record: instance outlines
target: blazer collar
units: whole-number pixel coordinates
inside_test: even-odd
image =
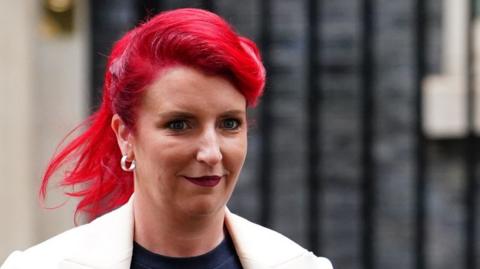
[[[83,230],[80,234],[81,238],[78,239],[76,249],[71,256],[66,258],[62,263],[59,268],[63,269],[90,268],[129,269],[131,261],[133,242],[134,221],[133,214],[133,200],[134,196],[132,195],[128,202],[119,208],[87,224],[77,228]]]
[[[292,261],[305,255],[305,250],[299,246],[278,233],[256,224],[249,221],[232,213],[227,208],[226,213],[225,224],[233,240],[236,250],[244,269],[252,269],[277,268],[288,261]]]
[[[59,267],[61,269],[85,269],[89,268],[104,269],[130,269],[133,245],[134,219],[133,204],[134,194],[128,202],[119,208],[97,219],[90,223],[77,228],[79,237],[75,241],[76,245],[74,253],[63,260]],[[279,235],[265,228],[250,222],[232,213],[226,207],[225,225],[233,240],[238,255],[244,269],[262,269],[273,268],[283,260],[288,260],[302,255],[303,249],[289,243],[284,244],[285,240],[278,240]]]

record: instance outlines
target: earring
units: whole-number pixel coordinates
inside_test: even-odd
[[[126,171],[127,172],[132,172],[135,168],[135,160],[133,160],[131,161],[129,166],[127,168],[127,155],[123,155],[120,162],[122,170]]]

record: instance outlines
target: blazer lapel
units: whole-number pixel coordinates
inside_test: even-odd
[[[234,243],[236,251],[244,269],[294,269],[301,268],[324,269],[331,268],[330,263],[322,260],[289,239],[276,232],[248,221],[230,212],[226,209],[225,223]]]
[[[95,220],[89,224],[78,227],[74,240],[70,240],[75,246],[74,251],[59,264],[59,269],[129,269],[132,257],[134,224],[133,211],[133,194],[129,201],[121,207]],[[317,268],[313,260],[317,258],[299,246],[281,235],[264,227],[259,226],[231,213],[226,209],[225,225],[233,240],[235,248],[244,269],[266,269]]]
[[[131,261],[133,242],[134,219],[133,218],[133,194],[129,201],[121,207],[95,220],[89,224],[79,227],[80,229],[84,229],[80,234],[81,238],[75,241],[77,242],[76,250],[72,256],[68,257],[59,265],[59,269],[85,269],[89,268],[116,269],[129,269]]]
[[[271,269],[272,265],[268,256],[272,254],[268,249],[257,249],[261,246],[257,243],[264,238],[260,237],[257,237],[258,233],[258,228],[259,226],[247,221],[246,220],[235,215],[226,209],[225,225],[234,243],[237,254],[238,255],[244,269]]]

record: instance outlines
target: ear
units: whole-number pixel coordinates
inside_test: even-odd
[[[122,154],[123,155],[127,155],[127,159],[130,160],[134,160],[134,156],[132,144],[133,140],[133,137],[131,131],[125,124],[118,114],[114,114],[112,118],[111,123],[111,127],[113,130],[116,136],[118,145]]]

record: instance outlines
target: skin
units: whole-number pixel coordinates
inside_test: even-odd
[[[243,95],[227,80],[218,76],[210,76],[191,68],[180,66],[176,66],[165,71],[156,79],[146,91],[141,104],[138,108],[135,132],[126,127],[118,115],[112,117],[112,126],[122,153],[127,155],[129,160],[136,160],[135,179],[134,219],[135,226],[134,240],[150,251],[167,256],[180,257],[198,256],[215,248],[224,238],[224,228],[225,206],[233,191],[246,156],[247,142],[246,101]],[[198,186],[187,179],[190,177],[213,176],[221,177],[220,182],[212,187]]]

